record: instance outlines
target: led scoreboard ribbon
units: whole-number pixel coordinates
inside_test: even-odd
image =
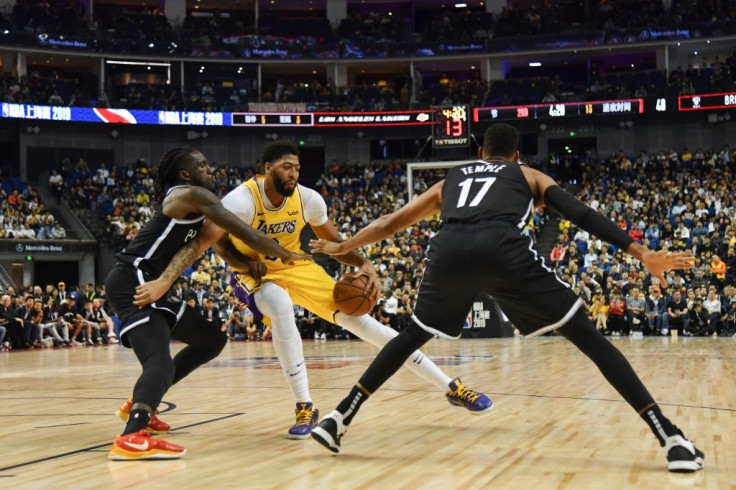
[[[325,112],[279,113],[170,111],[54,106],[28,104],[18,104],[5,102],[0,105],[0,118],[52,121],[127,124],[199,126],[242,126],[265,127],[279,126],[334,127],[356,127],[419,126],[433,124],[431,110],[386,111],[382,112]]]
[[[261,127],[283,126],[290,127],[365,127],[412,126],[433,125],[432,134],[435,147],[455,147],[466,146],[469,142],[469,110],[467,106],[440,107],[427,110],[388,111],[384,112],[324,112],[278,113],[171,111],[55,106],[2,102],[0,106],[0,118],[47,121],[178,126]],[[635,115],[645,113],[645,100],[641,98],[632,99],[473,108],[472,122],[513,121],[607,115]],[[730,109],[736,107],[736,92],[684,95],[678,97],[677,112]],[[665,98],[648,98],[647,102],[652,113],[667,113],[674,110],[674,99],[670,101]]]
[[[678,97],[678,111],[684,111],[709,110],[720,109],[732,109],[736,108],[736,92],[730,92],[726,93],[703,94],[689,95],[683,95]]]
[[[500,120],[512,120],[541,119],[603,115],[644,114],[644,98],[615,100],[559,103],[536,104],[532,105],[473,108],[473,122],[486,122]]]

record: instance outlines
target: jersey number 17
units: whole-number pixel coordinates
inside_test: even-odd
[[[482,187],[477,192],[468,205],[470,207],[475,207],[480,203],[485,195],[496,180],[496,177],[487,177],[483,178],[468,178],[458,184],[461,189],[456,208],[460,208],[465,206],[469,197],[472,186],[474,182],[483,183]]]

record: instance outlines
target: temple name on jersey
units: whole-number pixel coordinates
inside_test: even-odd
[[[483,164],[479,164],[474,166],[462,167],[459,169],[466,175],[470,174],[481,173],[496,173],[505,167],[505,164],[496,164],[487,163]]]
[[[264,233],[269,235],[273,234],[288,233],[294,233],[296,230],[296,220],[286,221],[277,223],[273,223],[269,224],[264,220],[260,220],[256,228]]]

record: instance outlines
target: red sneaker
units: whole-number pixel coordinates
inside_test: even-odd
[[[152,416],[147,426],[148,431],[153,434],[169,433],[170,429],[170,425],[157,418],[158,410]],[[125,422],[127,422],[130,414],[132,403],[132,399],[128,399],[115,413]]]
[[[153,439],[148,431],[141,430],[135,433],[117,436],[109,453],[108,457],[113,460],[130,460],[153,459],[178,459],[186,454],[186,450],[184,447],[161,440]]]

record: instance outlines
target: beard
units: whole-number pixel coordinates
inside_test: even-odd
[[[293,188],[289,189],[286,188],[284,183],[276,173],[272,173],[274,185],[278,193],[286,197],[290,197],[294,192],[296,188],[296,184]]]
[[[190,182],[192,185],[205,188],[213,192],[216,186],[213,179],[208,177],[202,178],[195,177],[193,176]]]

